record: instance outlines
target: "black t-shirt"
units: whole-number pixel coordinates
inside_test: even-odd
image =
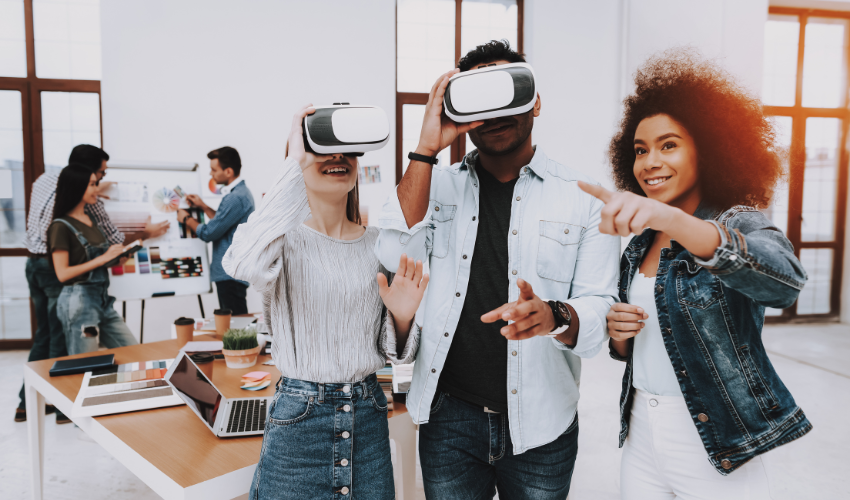
[[[476,170],[480,185],[479,208],[479,225],[471,265],[469,283],[464,304],[451,346],[441,373],[439,384],[440,389],[469,402],[500,412],[507,412],[507,339],[500,334],[500,329],[508,323],[502,320],[489,324],[481,322],[482,315],[508,302],[508,267],[509,259],[508,246],[513,192],[517,179],[502,183],[480,166]]]

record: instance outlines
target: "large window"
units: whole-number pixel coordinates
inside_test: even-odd
[[[29,347],[35,325],[24,270],[27,254],[25,246],[26,220],[32,183],[41,173],[60,170],[65,164],[73,146],[82,142],[101,146],[100,80],[101,68],[99,0],[0,0],[0,183],[11,183],[11,192],[0,191],[0,330],[0,349]]]
[[[847,192],[848,155],[846,146],[850,113],[848,109],[848,41],[850,13],[771,7],[765,33],[763,100],[766,113],[774,116],[780,131],[777,144],[788,154],[789,181],[776,190],[774,205],[765,212],[786,233],[793,244],[809,278],[796,303],[786,310],[769,310],[768,315],[786,319],[834,318],[838,316],[839,306]]]
[[[523,0],[397,0],[397,88],[396,111],[396,182],[400,181],[408,163],[407,156],[417,145],[425,107],[431,87],[438,77],[456,66],[461,56],[478,45],[493,40],[507,39],[515,50],[522,52]],[[464,135],[439,154],[440,161],[447,164],[460,161],[471,144]]]

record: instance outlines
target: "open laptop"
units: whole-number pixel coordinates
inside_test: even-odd
[[[175,392],[217,437],[231,437],[263,434],[270,397],[263,397],[228,399],[211,382],[185,352],[180,352],[166,374],[165,379]]]

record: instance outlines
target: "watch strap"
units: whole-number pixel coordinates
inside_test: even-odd
[[[431,157],[415,153],[416,152],[409,152],[408,157],[411,160],[428,163],[435,166],[438,162],[438,157]]]

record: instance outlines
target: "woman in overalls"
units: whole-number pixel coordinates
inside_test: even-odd
[[[54,220],[48,230],[48,244],[57,278],[65,285],[58,299],[57,312],[65,333],[69,355],[98,350],[99,343],[109,348],[138,344],[131,332],[113,306],[115,298],[108,295],[109,278],[106,264],[115,259],[123,252],[123,245],[110,245],[95,221],[84,212],[85,205],[97,203],[97,177],[89,168],[79,164],[71,164],[62,170],[58,180],[54,210]]]

